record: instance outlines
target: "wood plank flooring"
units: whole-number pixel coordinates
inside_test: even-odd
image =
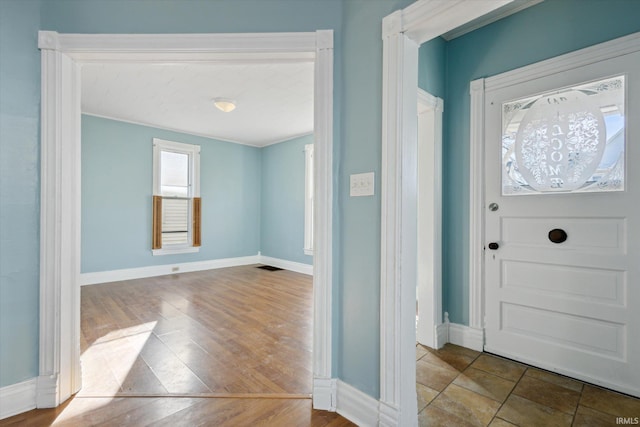
[[[60,426],[141,427],[145,426],[192,427],[200,426],[231,427],[258,426],[290,427],[294,426],[327,427],[342,427],[355,425],[336,413],[311,410],[311,399],[255,399],[211,398],[176,398],[172,397],[150,398],[133,397],[125,398],[89,398],[75,397],[58,408],[35,410],[0,421],[0,426],[38,427],[55,425]]]
[[[88,286],[82,288],[81,337],[83,388],[77,395],[58,408],[35,410],[0,421],[0,426],[42,426],[46,425],[93,426],[245,426],[256,425],[279,426],[349,426],[354,425],[338,414],[313,410],[310,397],[312,385],[312,278],[308,276],[284,270],[272,272],[249,266],[237,267]]]
[[[246,266],[82,287],[82,340],[83,388],[78,395],[86,397],[152,395],[195,396],[227,394],[289,394],[306,397],[311,393],[312,299],[312,277],[288,271],[270,272],[250,266]]]

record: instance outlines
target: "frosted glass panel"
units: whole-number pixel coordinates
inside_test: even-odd
[[[502,104],[502,195],[510,195],[571,192],[624,191],[625,145],[625,121],[624,110],[625,76],[619,76],[521,99]]]
[[[166,151],[161,151],[161,192],[163,196],[188,196],[189,160],[189,155],[185,154]]]

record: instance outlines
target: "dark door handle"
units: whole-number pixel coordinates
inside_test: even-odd
[[[549,230],[548,237],[551,242],[558,244],[566,241],[568,236],[566,232],[564,230],[560,229],[554,229],[550,231]]]
[[[488,248],[492,250],[497,250],[499,248],[499,244],[496,242],[492,242],[488,244]]]

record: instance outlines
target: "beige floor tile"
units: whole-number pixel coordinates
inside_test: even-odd
[[[568,389],[581,393],[584,383],[577,380],[572,379],[565,376],[546,371],[532,367],[528,367],[524,375],[532,377],[537,379],[561,386]]]
[[[634,398],[597,387],[589,385],[585,385],[580,402],[580,405],[586,406],[618,417],[640,417],[640,399]]]
[[[513,389],[516,383],[486,372],[471,367],[466,370],[457,377],[453,383],[502,403],[505,401],[509,394]]]
[[[528,376],[524,376],[518,383],[513,391],[514,394],[545,406],[559,410],[572,415],[575,413],[580,397],[580,393],[575,391]]]
[[[512,381],[518,381],[526,369],[526,367],[518,363],[495,356],[486,354],[482,354],[475,360],[471,366],[474,368],[482,370]]]
[[[470,349],[451,344],[447,344],[441,349],[433,351],[433,355],[445,362],[452,367],[459,371],[465,370],[481,353]]]
[[[446,411],[430,405],[418,414],[418,423],[420,427],[474,427],[474,425]]]
[[[416,381],[419,383],[427,386],[438,391],[442,391],[454,380],[458,373],[450,368],[449,369],[427,362],[424,357],[416,362]]]
[[[429,352],[426,348],[418,344],[417,346],[416,344],[416,360],[418,360],[423,357],[423,356]]]
[[[616,416],[608,414],[583,406],[579,406],[576,413],[572,427],[607,427],[615,425]]]
[[[427,354],[420,359],[431,364],[452,372],[457,374],[462,371],[449,363],[449,361],[441,357],[433,351],[432,351]]]
[[[489,427],[518,427],[513,424],[499,418],[494,418],[494,419],[489,425]]]
[[[451,384],[433,401],[432,405],[448,412],[477,426],[484,426],[488,425],[500,407],[500,403],[459,386]]]
[[[497,414],[498,417],[521,427],[567,427],[571,425],[572,420],[572,416],[566,413],[547,407],[512,394],[500,409]]]
[[[418,413],[423,409],[436,398],[439,393],[438,391],[431,388],[423,384],[417,383],[416,387],[418,403]]]

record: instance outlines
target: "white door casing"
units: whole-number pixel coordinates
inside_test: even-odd
[[[332,284],[333,120],[333,30],[321,30],[307,33],[191,34],[153,34],[135,35],[113,34],[62,34],[41,30],[37,38],[42,58],[41,165],[40,344],[37,390],[37,407],[56,407],[81,388],[80,361],[80,185],[80,65],[92,62],[152,62],[169,63],[214,61],[225,62],[261,57],[261,61],[299,56],[313,59],[315,63],[314,101],[315,185],[314,235],[313,406],[319,409],[335,409],[335,387],[332,381]]]
[[[510,4],[514,0],[419,0],[404,9],[396,11],[384,18],[382,24],[383,54],[382,107],[381,240],[380,373],[380,426],[400,425],[409,427],[417,425],[417,410],[415,380],[415,316],[417,259],[416,254],[417,198],[417,118],[418,56],[419,45]],[[493,17],[504,17],[507,13]]]
[[[441,222],[442,188],[441,176],[442,158],[442,126],[443,100],[432,95],[418,88],[418,169],[417,208],[418,212],[417,225],[417,286],[418,318],[416,328],[416,338],[418,343],[434,348],[441,348],[445,342],[444,328],[439,327],[442,323],[441,254]]]
[[[633,162],[640,160],[640,151],[634,141],[640,137],[640,124],[634,119],[640,112],[640,34],[635,34],[484,80],[484,174],[484,277],[486,317],[485,334],[485,350],[640,397],[640,272],[636,264],[640,256],[640,171]],[[502,106],[504,102],[624,74],[626,90],[626,182],[624,192],[567,193],[503,196],[501,190]],[[565,230],[568,237],[564,243],[553,243],[548,236],[549,231],[556,228]],[[493,241],[500,246],[492,251],[486,246]],[[499,206],[495,211],[488,208],[492,202]],[[483,86],[482,82],[474,82],[476,90]]]

